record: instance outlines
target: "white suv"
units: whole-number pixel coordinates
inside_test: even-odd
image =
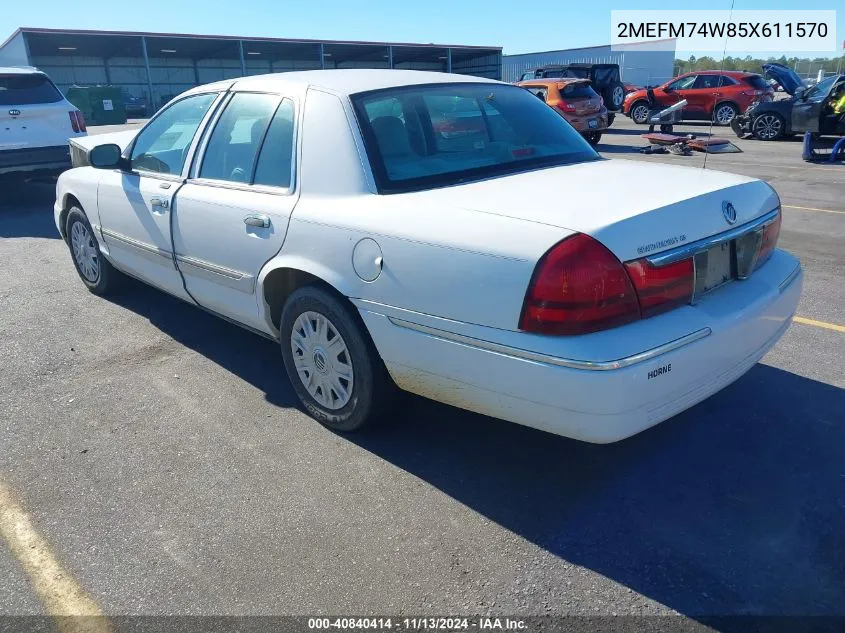
[[[38,172],[57,173],[71,166],[68,139],[86,135],[85,117],[62,94],[49,78],[39,70],[29,67],[0,68],[0,175],[28,176]]]

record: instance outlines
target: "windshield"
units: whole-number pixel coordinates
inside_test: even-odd
[[[832,76],[824,79],[808,90],[805,95],[805,99],[810,99],[814,97],[824,97],[830,89],[837,78],[837,76]]]
[[[541,168],[600,159],[598,155],[582,137],[564,119],[530,92],[516,86],[482,83],[443,83],[437,84],[391,88],[351,96],[378,188],[382,194],[452,185],[471,180]]]
[[[16,74],[14,75],[0,75],[0,105],[25,105],[45,103],[54,103],[62,100],[62,95],[55,87],[46,76],[38,74]]]

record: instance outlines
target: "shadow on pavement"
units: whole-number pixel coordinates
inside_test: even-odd
[[[59,239],[60,237],[55,225],[53,214],[53,205],[55,198],[55,181],[39,180],[22,183],[0,180],[0,238],[11,238],[30,237]]]
[[[758,363],[744,378],[692,409],[625,442],[603,446],[581,443],[410,396],[401,399],[391,423],[346,439],[441,490],[459,502],[566,561],[583,566],[686,615],[707,621],[708,617],[728,615],[845,615],[842,599],[845,576],[845,390]],[[168,335],[264,391],[269,402],[282,407],[299,406],[281,365],[277,345],[134,281],[127,290],[110,300],[144,317]],[[748,630],[748,622],[740,622],[735,630]],[[718,627],[730,631],[729,620]]]
[[[299,402],[292,389],[285,373],[278,344],[252,333],[211,314],[133,279],[127,279],[125,287],[118,292],[103,298],[134,312],[180,343],[206,357],[264,392],[269,403],[282,407],[299,407]]]
[[[845,614],[841,598],[845,587],[845,438],[845,390],[759,364],[740,381],[691,410],[625,442],[603,446],[580,443],[418,399],[410,399],[396,424],[376,434],[349,436],[350,440],[441,490],[486,517],[565,560],[588,568],[691,617],[746,614]]]

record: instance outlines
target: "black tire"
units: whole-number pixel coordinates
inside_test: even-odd
[[[294,390],[308,413],[324,426],[335,432],[353,432],[361,429],[382,417],[392,404],[395,388],[362,322],[345,303],[330,292],[316,285],[310,285],[298,289],[289,296],[282,311],[280,327],[281,350],[286,371]],[[340,342],[348,353],[332,358],[316,335],[311,333],[316,344],[306,350],[306,339],[300,318],[313,325],[306,312],[322,316],[340,338]],[[337,392],[331,384],[331,379],[344,372],[352,378],[344,385],[341,378]],[[315,376],[316,394],[321,396],[325,402],[318,401],[303,381],[310,380],[311,375]],[[297,338],[300,343],[297,358],[306,360],[307,366],[294,358],[294,342],[295,331],[300,334]],[[351,389],[343,396],[349,399],[345,401],[339,393],[351,383]],[[322,395],[322,385],[328,387],[328,394]],[[328,342],[334,339],[326,339],[325,347],[329,347]],[[327,401],[339,406],[327,406]],[[315,368],[319,369],[323,374],[315,373]],[[301,378],[298,361],[303,373]],[[335,365],[341,370],[335,373]]]
[[[602,132],[589,132],[584,134],[584,138],[593,146],[595,146],[599,143],[602,136]]]
[[[785,123],[784,118],[775,113],[769,112],[764,112],[755,117],[751,124],[751,131],[755,139],[763,141],[773,141],[784,137]]]
[[[734,117],[739,114],[739,109],[733,103],[724,102],[716,105],[713,110],[712,120],[715,125],[724,126],[729,126]]]
[[[67,242],[74,265],[80,278],[89,291],[98,295],[103,295],[115,290],[122,280],[122,276],[101,253],[93,230],[83,211],[79,207],[73,206],[69,211],[66,222],[66,228]],[[84,263],[90,259],[85,255],[89,255],[94,264],[93,275],[91,266]]]
[[[660,132],[663,133],[669,134],[673,133],[673,125],[669,124],[661,124],[660,127]]]
[[[607,124],[609,128],[613,123],[615,119],[615,113],[613,112],[609,112],[608,115],[608,122]]]
[[[641,124],[647,123],[649,115],[649,110],[648,101],[643,100],[633,103],[628,113],[634,123]]]
[[[621,109],[625,98],[625,92],[624,85],[620,82],[616,81],[609,84],[602,92],[602,96],[608,109],[611,110],[617,111]]]

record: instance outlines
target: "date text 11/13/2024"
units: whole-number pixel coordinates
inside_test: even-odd
[[[346,617],[334,618],[308,618],[308,628],[314,630],[344,629],[349,630],[425,630],[460,631],[472,629],[483,630],[524,630],[527,624],[524,620],[507,618],[489,617],[470,618],[460,617],[416,617],[404,618],[378,617]]]

